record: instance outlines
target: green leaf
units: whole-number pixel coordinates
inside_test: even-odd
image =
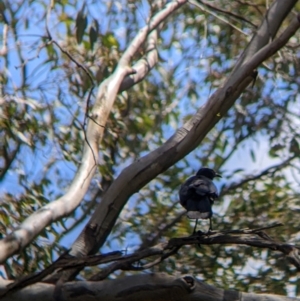
[[[294,136],[290,143],[290,147],[289,149],[290,153],[294,154],[295,155],[299,155],[300,151],[299,144],[295,137]]]
[[[87,26],[87,16],[84,12],[84,8],[85,6],[84,4],[82,8],[78,13],[76,19],[76,39],[78,44],[81,44],[85,30]]]
[[[95,27],[92,25],[90,28],[89,33],[90,44],[90,48],[92,51],[94,47],[94,43],[97,41],[98,35],[98,33]]]
[[[117,40],[113,34],[112,33],[108,33],[102,37],[102,44],[108,48],[110,48],[114,46],[119,47],[119,44]]]
[[[251,158],[254,163],[256,161],[256,157],[254,152],[251,148],[250,152]]]

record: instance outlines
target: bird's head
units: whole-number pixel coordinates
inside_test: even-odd
[[[216,173],[213,169],[207,168],[200,168],[197,173],[196,175],[199,176],[204,176],[212,180],[215,177],[223,177],[220,174]]]

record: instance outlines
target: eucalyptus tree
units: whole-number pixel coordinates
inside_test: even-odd
[[[78,299],[93,293],[95,300],[139,299],[171,296],[176,300],[211,298],[231,301],[234,297],[253,298],[250,292],[297,296],[299,285],[297,275],[300,266],[297,249],[299,222],[297,215],[299,207],[299,111],[299,46],[297,1],[219,1],[179,1],[131,1],[75,2],[4,1],[0,2],[1,22],[1,109],[1,170],[1,223],[0,258],[8,279],[1,282],[1,291],[9,299],[27,298],[33,292],[47,298],[63,295],[70,300],[76,292]],[[213,167],[224,177],[218,184],[220,199],[215,204],[213,223],[217,227],[211,235],[188,238],[193,226],[179,204],[178,195],[180,184],[201,166]],[[25,276],[10,286],[11,291],[4,290],[8,282]],[[141,274],[143,270],[156,273],[151,276]],[[86,281],[65,283],[79,277]],[[233,288],[245,293],[227,291]],[[165,276],[162,272],[180,276]],[[112,291],[111,284],[120,288]],[[258,301],[264,295],[255,295]],[[220,286],[222,290],[208,285]]]

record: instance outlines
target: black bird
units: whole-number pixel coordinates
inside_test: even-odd
[[[208,168],[200,168],[196,175],[189,178],[181,187],[179,192],[180,202],[183,207],[187,210],[187,217],[191,219],[196,219],[196,221],[193,233],[195,233],[198,221],[198,219],[210,219],[210,224],[209,231],[213,230],[212,229],[211,216],[212,218],[212,205],[214,202],[214,200],[218,198],[218,193],[217,189],[215,185],[212,181],[215,177],[222,177],[218,174],[212,169]]]

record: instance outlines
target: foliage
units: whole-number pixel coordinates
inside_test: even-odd
[[[96,88],[89,99],[91,87],[98,85],[113,72],[120,57],[140,27],[146,24],[151,7],[146,1],[85,2],[81,7],[74,1],[62,1],[55,3],[45,25],[47,6],[43,1],[20,1],[11,4],[7,1],[2,1],[0,29],[2,44],[0,68],[1,100],[0,138],[1,156],[0,178],[2,182],[0,232],[4,235],[10,232],[26,217],[45,204],[63,194],[74,175],[80,160],[88,110],[95,100]],[[102,251],[121,249],[135,250],[141,243],[144,247],[172,237],[190,235],[193,225],[183,215],[177,197],[179,185],[201,166],[210,166],[223,174],[223,180],[218,183],[222,197],[214,209],[213,226],[219,229],[243,228],[263,225],[276,221],[282,222],[284,227],[274,229],[271,235],[282,241],[298,242],[300,223],[296,213],[299,209],[299,194],[296,189],[299,182],[299,117],[296,109],[299,105],[299,36],[294,36],[284,48],[260,67],[255,85],[249,88],[215,127],[196,150],[133,195],[122,212]],[[246,1],[217,0],[213,6],[225,8],[222,12],[201,1],[196,6],[188,4],[167,20],[161,30],[159,48],[160,61],[145,80],[129,90],[119,93],[106,128],[100,154],[101,162],[89,191],[81,205],[72,215],[50,226],[26,250],[7,261],[12,277],[35,271],[46,265],[74,240],[73,233],[77,226],[82,227],[102,195],[123,168],[159,146],[188,118],[201,106],[230,73],[239,54],[244,50],[250,37],[260,23],[267,7],[263,0],[253,4]],[[296,272],[284,259],[278,258],[268,251],[240,246],[204,246],[200,248],[185,248],[152,270],[187,273],[192,270],[194,274],[212,284],[251,291],[267,291],[286,295],[291,287],[297,287]],[[93,84],[86,72],[71,61],[70,56],[85,67],[91,75]],[[48,39],[47,30],[51,33],[52,39],[58,42],[64,52]],[[293,16],[288,16],[285,26]]]

